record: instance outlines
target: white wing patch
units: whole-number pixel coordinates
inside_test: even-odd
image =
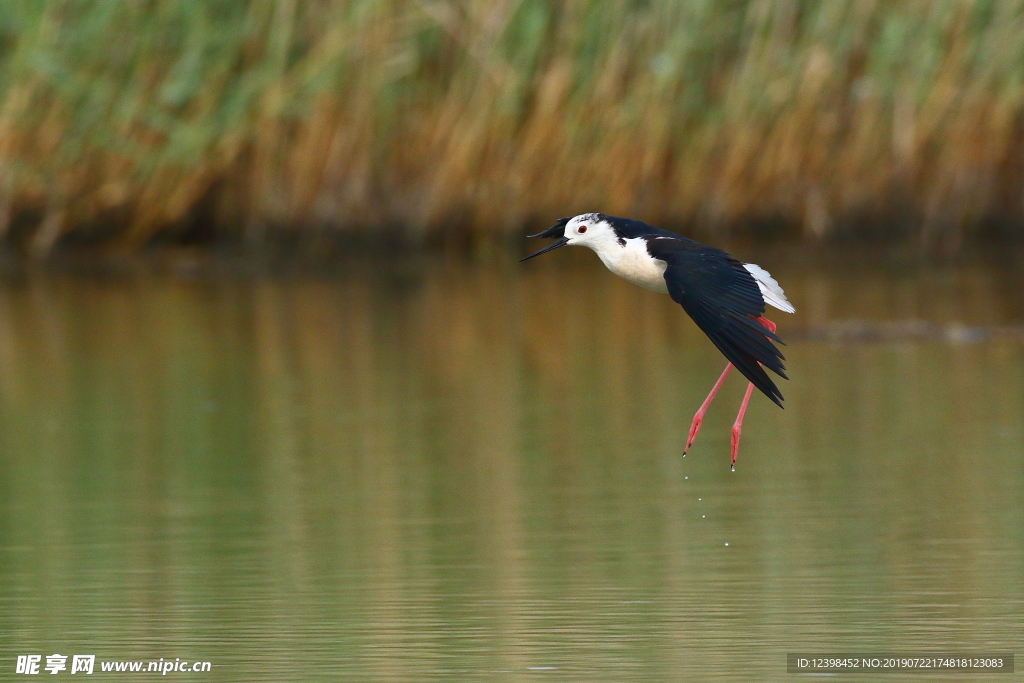
[[[795,313],[795,309],[787,299],[783,290],[775,279],[766,270],[755,264],[744,264],[744,266],[754,278],[766,303],[780,310],[790,313]]]

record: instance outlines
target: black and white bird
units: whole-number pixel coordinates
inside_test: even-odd
[[[754,386],[782,408],[783,396],[763,367],[786,379],[783,356],[771,341],[782,342],[776,334],[776,324],[763,317],[766,304],[789,313],[796,312],[776,280],[759,265],[740,262],[721,250],[635,220],[589,213],[559,220],[553,227],[530,237],[557,238],[555,242],[521,260],[527,260],[565,245],[590,247],[612,272],[637,285],[656,292],[667,293],[682,307],[730,362],[693,418],[684,454],[689,450],[698,432],[706,410],[734,365],[750,381],[732,430],[731,441],[731,465],[734,469],[743,419]]]

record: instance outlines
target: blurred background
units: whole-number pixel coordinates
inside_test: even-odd
[[[212,681],[576,681],[787,680],[786,653],[1008,654],[1024,636],[1024,0],[606,0],[6,1],[0,10],[0,673],[13,675],[17,655],[93,654],[104,660],[210,660]],[[744,386],[733,376],[714,402],[690,456],[680,458],[690,419],[726,362],[674,302],[613,277],[588,250],[562,250],[521,265],[526,232],[589,210],[638,218],[707,242],[772,271],[798,312],[772,316],[786,345],[785,411],[756,395],[747,415],[736,473],[728,471],[728,435]]]
[[[277,233],[303,239],[396,232],[415,240],[500,241],[558,217],[599,208],[710,236],[749,231],[816,240],[840,235],[946,243],[983,235],[1020,236],[1024,210],[1024,42],[1024,3],[1013,0],[863,0],[581,1],[521,0],[346,0],[82,2],[11,0],[0,20],[0,235],[6,244],[38,254],[80,242],[141,246],[150,242],[224,239],[260,242]]]

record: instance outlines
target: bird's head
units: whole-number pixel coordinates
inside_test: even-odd
[[[566,245],[585,246],[598,250],[607,243],[611,243],[617,241],[617,236],[612,226],[604,215],[599,213],[588,213],[569,218],[562,218],[552,227],[542,232],[528,237],[551,238],[557,238],[557,241],[534,253],[524,257],[521,261],[527,260],[541,254]]]

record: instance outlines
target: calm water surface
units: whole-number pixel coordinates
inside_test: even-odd
[[[16,654],[96,654],[99,660],[206,659],[214,672],[168,677],[233,681],[594,681],[787,680],[786,652],[1015,652],[1024,637],[1024,260],[1007,254],[938,266],[909,261],[757,254],[786,287],[798,315],[777,314],[792,380],[782,383],[786,411],[756,396],[748,413],[737,472],[728,469],[728,433],[744,385],[734,376],[713,406],[691,455],[680,458],[690,418],[725,362],[673,302],[612,277],[590,253],[557,253],[522,266],[503,255],[476,262],[444,257],[408,257],[398,268],[370,257],[323,272],[262,274],[183,260],[91,274],[62,270],[10,276],[0,284],[0,678],[13,678]],[[971,676],[971,681],[1020,679],[1014,675]]]

